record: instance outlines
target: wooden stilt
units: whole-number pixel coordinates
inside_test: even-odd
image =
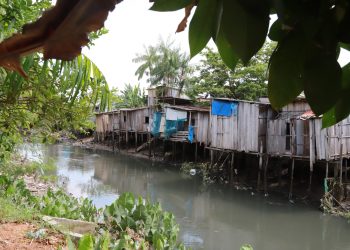
[[[266,196],[267,194],[267,171],[269,159],[268,155],[267,154],[264,166],[264,192]]]
[[[347,159],[344,159],[345,166],[344,167],[345,170],[344,173],[345,182],[348,182],[348,178],[347,173],[348,163]]]
[[[114,137],[115,130],[114,132],[115,128],[114,123],[115,125],[114,118],[114,113],[113,111],[112,118],[112,151],[115,152],[115,135]]]
[[[262,146],[260,146],[259,161],[258,177],[257,184],[257,191],[260,191],[261,179],[261,174],[263,165],[263,161]]]
[[[195,146],[195,162],[197,162],[198,158],[198,144],[196,141]]]
[[[282,167],[280,163],[279,162],[277,163],[278,167],[278,186],[281,187],[282,185]]]
[[[138,145],[138,134],[139,133],[135,132],[135,152],[136,152]]]
[[[148,148],[148,152],[149,150],[148,155],[150,159],[151,157],[151,137],[150,133],[147,134]]]
[[[174,144],[174,159],[176,162],[176,157],[177,151],[176,153],[177,149],[177,146],[175,141]]]
[[[182,142],[182,162],[186,161],[185,160],[185,151],[186,143],[184,142]]]
[[[334,178],[337,179],[338,177],[338,173],[339,169],[338,171],[339,167],[337,162],[335,165],[334,163]]]
[[[234,152],[231,152],[231,156],[230,169],[230,182],[231,186],[233,184],[234,174]]]
[[[312,193],[311,192],[312,186],[313,170],[313,169],[310,169],[309,177],[309,181],[308,194]]]
[[[292,200],[293,191],[293,187],[294,171],[295,160],[293,157],[292,161],[291,172],[290,177],[290,181],[289,196],[289,200]]]
[[[326,173],[325,175],[326,177],[325,176],[326,180],[329,176],[329,163],[327,160],[326,165]]]
[[[213,150],[210,150],[210,155],[211,161],[210,166],[213,166],[214,162],[214,154]]]

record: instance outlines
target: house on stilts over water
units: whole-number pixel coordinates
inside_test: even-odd
[[[212,166],[217,166],[228,169],[230,182],[236,173],[235,155],[245,155],[257,158],[257,185],[259,189],[263,182],[263,188],[267,193],[269,162],[278,160],[290,162],[288,171],[290,178],[290,197],[292,194],[295,161],[307,163],[309,171],[309,181],[308,185],[310,190],[315,165],[320,166],[325,170],[326,179],[331,171],[328,166],[333,166],[332,173],[342,178],[345,170],[344,180],[347,181],[347,160],[350,156],[350,117],[331,127],[322,130],[322,117],[315,116],[304,97],[300,96],[292,103],[279,110],[274,110],[266,98],[262,98],[257,102],[220,98],[212,98],[208,106],[196,105],[187,97],[181,94],[179,89],[166,86],[160,86],[148,89],[148,106],[140,108],[119,109],[113,111],[96,114],[96,141],[108,141],[115,149],[126,148],[133,148],[132,152],[147,151],[148,156],[169,158],[175,161],[179,160],[184,161],[210,160]]]

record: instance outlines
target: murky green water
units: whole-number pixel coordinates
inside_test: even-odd
[[[148,161],[106,152],[95,152],[75,147],[60,145],[41,147],[35,149],[45,159],[52,158],[58,166],[57,173],[69,192],[76,196],[90,197],[98,207],[109,204],[122,192],[130,191],[161,203],[164,209],[174,213],[181,228],[180,239],[194,249],[237,249],[244,243],[251,243],[255,250],[331,250],[350,249],[350,225],[346,220],[332,216],[324,215],[316,209],[302,204],[290,204],[286,198],[272,196],[252,195],[251,191],[237,191],[223,186],[215,185],[208,187],[203,187],[199,179],[184,177],[177,171],[158,164],[153,164]]]

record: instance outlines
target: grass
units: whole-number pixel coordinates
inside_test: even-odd
[[[34,210],[29,208],[21,207],[17,205],[12,201],[8,198],[0,197],[0,221],[1,223],[14,222],[31,222],[38,218],[38,212]]]

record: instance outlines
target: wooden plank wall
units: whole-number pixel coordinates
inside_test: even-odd
[[[151,124],[150,110],[149,108],[145,108],[143,109],[131,110],[125,111],[121,111],[121,129],[130,131],[143,132],[147,132],[149,128],[149,124]],[[145,117],[148,116],[149,118],[149,122],[147,125],[145,122]],[[124,116],[126,116],[126,120],[124,123]]]
[[[109,115],[107,114],[100,114],[96,116],[96,131],[97,133],[101,133],[106,134],[107,130],[108,132],[109,119]]]
[[[275,120],[269,120],[268,122],[267,135],[268,133],[267,140],[267,153],[277,155],[282,155],[289,154],[291,153],[286,151],[286,126],[287,120],[277,119]]]
[[[201,144],[208,145],[210,140],[209,125],[209,112],[198,112],[196,118],[197,116],[197,119],[195,125],[195,137],[197,141]]]
[[[337,124],[326,129],[322,129],[322,119],[320,118],[314,119],[315,126],[315,130],[316,158],[318,160],[325,160],[329,159],[330,160],[334,158],[340,156],[340,143],[342,139],[343,144],[342,153],[345,157],[350,155],[350,116],[345,119]]]
[[[211,115],[210,127],[211,139],[211,146],[217,148],[226,149],[249,152],[259,152],[259,105],[255,103],[239,102],[237,116],[233,115],[230,117]]]

